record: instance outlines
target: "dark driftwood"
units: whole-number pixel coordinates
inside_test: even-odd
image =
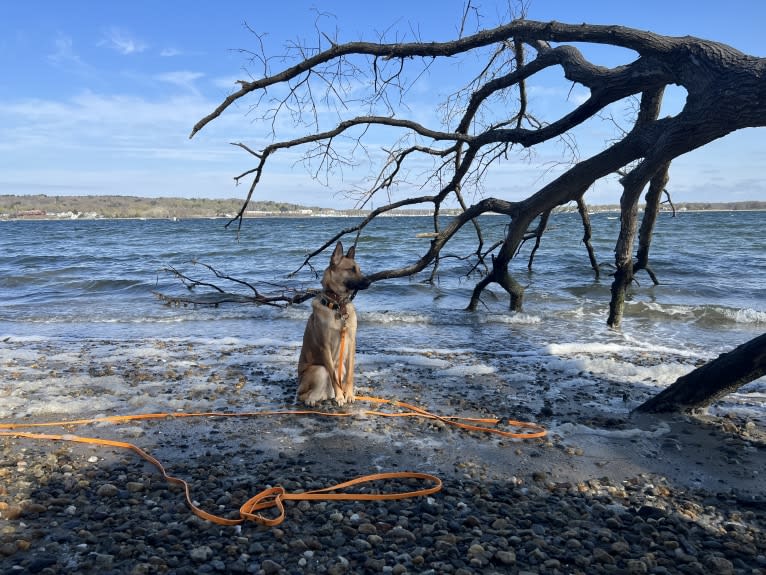
[[[681,377],[662,392],[654,396],[638,407],[635,411],[650,413],[688,411],[704,409],[719,399],[766,374],[766,332],[729,352]]]
[[[171,266],[163,269],[162,271],[175,277],[187,289],[188,293],[183,295],[170,295],[156,291],[152,292],[165,304],[177,306],[204,306],[217,307],[224,303],[267,305],[282,307],[304,302],[318,294],[320,290],[312,288],[302,290],[271,284],[267,284],[278,293],[265,294],[259,291],[252,283],[223,273],[210,265],[195,261],[191,261],[191,265],[199,265],[206,269],[219,280],[230,283],[234,286],[247,288],[251,293],[244,294],[231,291],[211,281],[194,278]]]

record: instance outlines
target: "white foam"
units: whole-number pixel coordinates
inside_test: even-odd
[[[428,315],[395,311],[371,312],[358,312],[358,319],[360,323],[366,322],[384,324],[398,323],[417,324],[425,325],[432,323],[432,318]]]
[[[464,365],[451,367],[438,372],[442,376],[461,377],[495,374],[497,372],[496,368],[491,366],[479,364],[477,365]]]
[[[512,312],[507,314],[487,314],[481,318],[482,323],[491,323],[512,324],[529,325],[541,323],[541,318],[540,316],[527,313],[517,312]]]
[[[125,437],[135,438],[143,436],[145,432],[144,428],[139,426],[119,426],[116,431],[122,436]]]
[[[624,352],[634,354],[638,352],[645,353],[654,353],[658,355],[664,354],[697,359],[705,358],[708,356],[697,351],[683,348],[679,346],[672,347],[644,341],[630,334],[626,333],[622,336],[627,343]]]
[[[297,366],[298,356],[298,350],[290,350],[284,353],[250,354],[247,357],[248,363],[271,366],[277,364],[289,364]]]
[[[696,309],[692,306],[684,305],[675,305],[663,304],[655,302],[640,302],[628,303],[628,305],[636,305],[640,307],[644,307],[649,310],[671,316],[692,317]]]
[[[544,349],[545,353],[552,355],[570,355],[582,353],[596,354],[605,353],[619,353],[625,351],[625,346],[614,343],[598,343],[576,342],[577,343],[555,344],[549,344]]]
[[[49,338],[42,336],[22,336],[11,334],[0,334],[0,343],[16,343],[23,342],[29,343],[44,342],[49,341]]]
[[[719,308],[719,310],[723,316],[737,323],[750,324],[757,324],[766,323],[766,311],[759,311],[751,308],[741,309]]]
[[[95,412],[109,414],[166,411],[246,410],[254,402],[282,402],[285,381],[294,381],[300,342],[296,337],[303,325],[286,326],[286,337],[248,336],[103,339],[12,338],[0,345],[0,415],[3,419],[63,417],[90,417]],[[442,390],[447,397],[464,378],[488,376],[503,401],[510,397],[535,405],[544,397],[568,399],[572,390],[584,390],[590,405],[601,412],[625,412],[628,407],[622,397],[603,391],[605,383],[633,384],[663,388],[695,367],[686,358],[705,358],[701,352],[667,347],[642,340],[640,335],[604,331],[579,343],[557,338],[544,345],[536,339],[515,343],[493,342],[485,348],[474,323],[468,326],[443,325],[405,326],[412,338],[385,340],[386,327],[379,327],[365,347],[374,353],[357,352],[357,380],[382,394],[393,393],[407,401],[410,392],[422,394],[420,385],[409,385],[401,372],[405,369],[418,370],[412,381]],[[726,408],[744,413],[748,410],[766,410],[766,377],[726,397]],[[536,383],[544,373],[550,386],[544,391]],[[455,348],[444,347],[450,343],[453,332]],[[460,394],[473,393],[462,385]]]
[[[393,352],[408,354],[422,354],[427,356],[436,355],[445,355],[452,356],[460,354],[471,354],[476,352],[476,350],[472,348],[443,348],[413,347],[398,347],[392,349]]]
[[[552,434],[557,434],[563,437],[575,435],[587,435],[623,439],[629,439],[642,437],[649,438],[655,438],[663,436],[671,431],[670,427],[667,423],[663,422],[655,428],[651,430],[645,430],[636,428],[628,429],[608,429],[592,428],[582,424],[576,424],[568,422],[559,425],[550,427],[549,430]]]
[[[436,368],[443,368],[451,365],[447,361],[437,358],[418,355],[390,354],[384,354],[380,353],[376,354],[361,353],[357,353],[356,358],[357,364],[363,367],[370,365],[380,364],[389,365],[401,365],[417,367]]]
[[[14,365],[20,361],[37,361],[41,355],[38,351],[30,349],[20,349],[16,348],[12,349],[10,348],[6,349],[0,348],[0,362],[10,365]]]
[[[633,358],[637,354],[668,354],[696,358],[703,357],[698,353],[674,347],[664,346],[643,341],[624,333],[623,338],[626,343],[608,342],[575,342],[559,344],[550,344],[544,347],[544,352],[552,355],[603,354],[622,354]]]
[[[693,370],[692,366],[673,362],[668,362],[658,365],[645,366],[606,357],[596,356],[569,359],[565,358],[550,359],[547,363],[549,367],[554,368],[562,372],[576,376],[583,372],[587,372],[610,379],[625,382],[633,382],[662,387],[673,382],[679,377]]]
[[[40,399],[26,399],[14,407],[18,408],[8,412],[0,410],[1,417],[40,417],[49,415],[79,417],[84,414],[91,414],[93,409],[111,411],[113,414],[117,406],[113,397],[96,397],[76,398],[69,397],[64,400],[57,398],[52,401],[48,397]]]
[[[526,372],[513,372],[503,376],[504,380],[509,383],[531,383],[535,381],[536,377],[534,373]]]

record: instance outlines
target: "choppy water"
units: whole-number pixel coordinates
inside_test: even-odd
[[[474,314],[463,311],[475,281],[464,276],[468,264],[452,257],[442,261],[436,286],[423,283],[429,271],[416,278],[381,282],[357,296],[359,369],[371,374],[381,365],[400,363],[429,366],[452,378],[494,370],[533,356],[549,362],[572,361],[571,373],[602,370],[628,380],[641,370],[647,356],[666,354],[688,359],[688,366],[655,366],[643,379],[665,383],[697,364],[766,331],[766,213],[703,212],[660,217],[650,260],[662,284],[656,287],[641,273],[620,332],[605,327],[611,278],[607,268],[601,280],[595,281],[581,240],[582,227],[576,214],[554,215],[536,257],[533,273],[526,272],[529,244],[511,266],[516,278],[527,287],[523,313],[509,313],[507,296],[498,289],[484,295],[484,306]],[[236,341],[269,346],[260,359],[267,369],[292,370],[310,305],[282,309],[231,304],[217,308],[167,307],[152,292],[178,293],[180,284],[161,269],[171,265],[193,276],[214,279],[189,262],[194,258],[238,278],[295,287],[318,286],[318,280],[306,269],[290,280],[286,276],[301,264],[304,254],[353,222],[348,219],[306,218],[246,220],[239,236],[223,227],[224,220],[187,220],[3,221],[0,227],[0,341],[56,341],[59,345],[85,341],[118,341],[125,347],[142,348],[142,342],[164,338],[195,341],[195,352],[214,360],[224,342]],[[430,229],[430,218],[385,218],[363,232],[357,248],[357,259],[366,273],[410,263],[426,249],[428,240],[414,237]],[[619,223],[615,213],[592,215],[594,246],[600,261],[610,263]],[[766,386],[761,379],[744,390],[750,406],[766,411]],[[434,358],[434,353],[478,354],[491,359],[481,363],[452,364]],[[482,218],[487,244],[502,236],[504,220],[498,217]],[[459,253],[476,239],[468,229],[446,253]],[[0,360],[12,361],[19,348],[0,350]],[[257,284],[261,290],[274,291],[268,284]],[[315,265],[325,267],[324,256]]]

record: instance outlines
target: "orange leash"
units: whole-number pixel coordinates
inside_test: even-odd
[[[516,432],[495,427],[504,422],[499,418],[473,418],[458,416],[444,416],[433,413],[412,404],[400,401],[370,396],[356,396],[357,401],[397,407],[406,411],[391,412],[376,410],[363,410],[361,414],[388,417],[415,417],[438,420],[448,425],[471,431],[477,431],[515,439],[530,439],[541,438],[547,435],[547,430],[538,424],[509,419],[505,421],[508,426],[532,430],[528,432]],[[96,423],[125,423],[130,421],[173,418],[212,417],[243,417],[297,415],[317,415],[329,417],[347,417],[354,416],[355,412],[331,412],[309,409],[290,409],[288,410],[267,410],[252,412],[198,412],[194,413],[174,412],[135,414],[84,419],[34,423],[0,423],[0,430],[8,430],[39,427],[60,427],[82,425]],[[13,434],[0,432],[0,436]]]
[[[166,481],[183,487],[187,504],[193,513],[201,518],[220,525],[231,526],[239,525],[248,520],[267,526],[277,526],[285,520],[285,509],[283,501],[290,500],[298,501],[303,500],[392,500],[425,496],[441,491],[442,483],[438,477],[426,473],[410,472],[392,472],[367,475],[325,488],[301,493],[290,493],[280,486],[267,489],[252,497],[240,507],[238,519],[232,519],[213,514],[205,511],[193,503],[190,486],[185,480],[168,474],[161,462],[136,445],[126,442],[72,435],[42,434],[18,432],[0,432],[0,436],[6,436],[42,440],[58,440],[121,448],[131,450],[150,463],[156,466]],[[415,479],[432,482],[433,486],[416,490],[381,494],[377,493],[339,493],[335,492],[357,485],[393,479]],[[273,517],[266,517],[258,512],[270,508],[276,508],[278,513]]]
[[[337,377],[339,385],[343,390],[343,366],[345,343],[345,338],[347,329],[344,322],[341,329],[340,334],[339,352],[338,357]]]
[[[357,400],[371,403],[392,405],[409,411],[397,412],[386,412],[374,410],[365,411],[364,414],[388,417],[417,417],[437,420],[445,424],[471,431],[478,431],[497,435],[501,437],[515,439],[528,439],[541,438],[547,436],[547,430],[538,424],[510,419],[505,421],[506,425],[513,427],[533,430],[528,432],[516,432],[492,427],[504,422],[499,418],[472,418],[457,416],[443,416],[432,413],[415,405],[400,401],[368,396],[357,396]]]
[[[240,507],[238,519],[230,519],[206,512],[193,503],[189,484],[184,480],[168,474],[161,462],[136,445],[126,442],[73,435],[33,433],[12,430],[34,427],[62,427],[103,422],[120,423],[139,420],[198,417],[240,417],[286,415],[319,415],[335,417],[352,416],[350,412],[326,412],[314,410],[268,410],[257,412],[234,413],[222,412],[190,413],[148,413],[75,420],[33,423],[0,423],[0,436],[43,440],[66,441],[113,447],[131,450],[157,468],[168,482],[183,486],[187,503],[194,515],[221,525],[239,525],[248,520],[267,526],[279,525],[285,518],[284,501],[291,500],[391,500],[427,496],[442,490],[442,482],[437,476],[418,472],[395,472],[366,475],[322,489],[299,493],[290,493],[280,486],[267,489],[249,499]],[[462,429],[496,434],[503,437],[529,439],[543,437],[548,432],[537,424],[512,420],[506,421],[510,425],[533,430],[525,433],[513,432],[479,424],[497,425],[501,421],[493,418],[469,418],[453,416],[440,416],[408,403],[380,398],[361,396],[356,400],[394,406],[407,411],[389,412],[368,409],[365,414],[389,417],[418,417],[437,420]],[[341,492],[347,488],[375,482],[402,479],[413,479],[432,483],[432,486],[414,490],[388,493]],[[277,516],[267,517],[258,512],[276,507]]]

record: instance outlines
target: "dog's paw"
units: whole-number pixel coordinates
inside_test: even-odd
[[[347,399],[345,396],[341,395],[336,395],[334,399],[336,404],[341,407],[345,405],[347,403]]]
[[[325,398],[320,395],[308,393],[305,393],[301,395],[297,395],[296,400],[296,404],[302,404],[308,407],[312,408],[318,405]]]

